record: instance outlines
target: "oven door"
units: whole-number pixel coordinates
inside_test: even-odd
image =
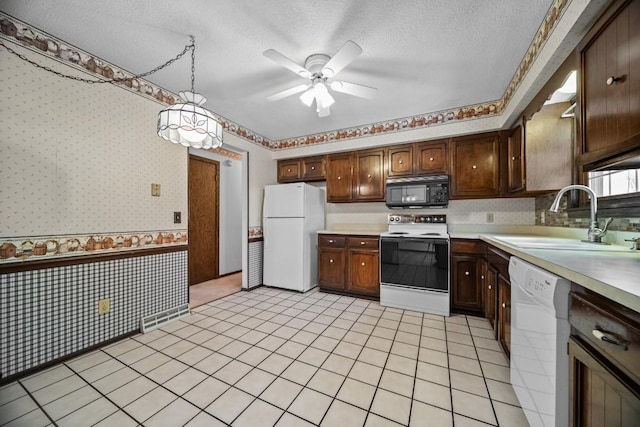
[[[380,264],[381,284],[414,288],[440,292],[449,292],[449,241],[445,239],[415,238],[401,238],[383,237],[380,241]]]

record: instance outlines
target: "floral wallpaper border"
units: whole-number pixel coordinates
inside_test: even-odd
[[[242,154],[232,151],[226,149],[221,147],[217,147],[219,148],[211,149],[206,149],[206,151],[217,154],[221,156],[240,161],[242,160]]]
[[[554,0],[526,53],[501,99],[470,106],[465,106],[403,118],[315,134],[279,140],[271,140],[221,116],[215,117],[226,131],[234,134],[246,140],[271,150],[285,149],[385,133],[399,132],[415,128],[432,126],[498,115],[502,113],[534,62],[571,0]],[[135,79],[131,73],[66,43],[23,22],[0,12],[0,37],[18,42],[28,48],[52,57],[76,68],[88,70],[98,76],[109,78],[117,77],[127,79],[114,84],[146,97],[168,105],[172,104],[177,100],[178,96],[143,79]]]
[[[171,230],[159,231],[145,231],[55,236],[39,236],[17,237],[0,240],[0,264],[19,262],[38,259],[84,255],[113,252],[119,250],[128,250],[187,244],[188,238],[187,230]]]

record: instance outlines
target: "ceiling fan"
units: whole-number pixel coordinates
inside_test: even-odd
[[[264,56],[302,77],[310,79],[310,83],[298,85],[267,97],[268,101],[276,101],[298,93],[303,92],[300,98],[305,105],[311,106],[315,99],[316,111],[320,117],[330,116],[330,107],[335,101],[328,89],[335,91],[367,99],[372,99],[376,92],[376,88],[339,80],[332,80],[336,75],[362,53],[362,49],[354,42],[349,40],[344,45],[333,57],[323,54],[314,54],[306,58],[304,68],[274,49],[265,50]]]

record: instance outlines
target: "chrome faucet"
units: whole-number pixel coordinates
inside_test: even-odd
[[[567,191],[576,189],[578,190],[582,190],[588,193],[590,198],[590,225],[588,231],[588,237],[587,241],[591,243],[603,243],[601,240],[606,233],[607,229],[613,218],[608,218],[605,222],[604,228],[600,229],[597,219],[597,197],[594,191],[589,187],[582,185],[570,185],[561,189],[556,196],[556,197],[549,210],[553,212],[558,212],[561,198]]]

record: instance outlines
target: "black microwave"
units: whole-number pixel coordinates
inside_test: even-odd
[[[449,184],[449,179],[448,175],[430,175],[426,176],[405,178],[388,178],[386,182],[386,205],[390,208],[444,208],[448,206]]]

